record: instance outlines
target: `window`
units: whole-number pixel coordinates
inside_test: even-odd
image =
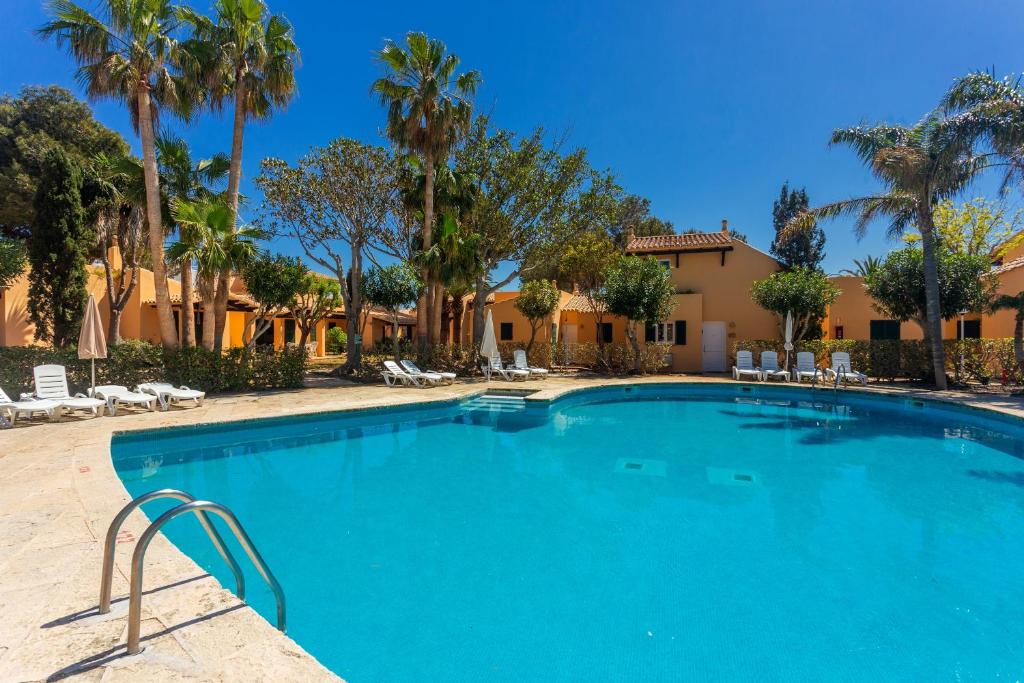
[[[608,322],[601,322],[601,338],[603,343],[612,343],[613,339],[613,328],[612,323]]]
[[[844,339],[844,326],[835,326],[835,334],[834,339]]]
[[[671,269],[671,263],[670,259],[658,259],[658,262],[664,269],[669,270]]]
[[[958,319],[958,339],[974,339],[981,338],[981,320],[965,320],[961,322]]]
[[[645,341],[656,343],[673,343],[675,338],[675,324],[671,322],[661,322],[646,326]]]
[[[296,342],[296,323],[294,319],[286,319],[284,322],[284,343],[287,344]]]
[[[513,322],[501,322],[500,325],[500,341],[511,341],[513,338]]]
[[[686,345],[686,320],[677,320],[675,323],[675,345]]]
[[[900,322],[896,320],[870,320],[870,340],[900,340]]]

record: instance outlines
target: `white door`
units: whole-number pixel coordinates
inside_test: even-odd
[[[562,324],[562,340],[565,345],[573,344],[577,344],[577,325],[573,324]]]
[[[702,325],[702,371],[709,372],[724,372],[726,368],[726,329],[725,322],[719,321],[705,321]]]

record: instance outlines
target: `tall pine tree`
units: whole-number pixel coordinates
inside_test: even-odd
[[[82,173],[77,164],[62,150],[54,148],[45,157],[34,201],[34,216],[29,246],[30,279],[28,308],[31,321],[36,325],[36,339],[50,342],[58,348],[74,341],[80,326],[87,295],[86,255],[91,236],[86,226],[81,197]]]
[[[773,220],[775,231],[775,236],[770,250],[773,255],[788,268],[806,268],[817,271],[824,255],[825,236],[823,230],[815,224],[809,228],[784,234],[786,224],[795,216],[809,208],[808,199],[805,189],[791,190],[787,182],[782,185],[779,197],[773,204]]]

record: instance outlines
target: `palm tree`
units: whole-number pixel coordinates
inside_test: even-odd
[[[223,197],[208,197],[191,200],[171,199],[171,215],[179,227],[179,240],[168,248],[168,256],[176,262],[192,261],[196,262],[201,296],[206,301],[213,300],[209,289],[223,270],[236,270],[258,253],[257,240],[264,238],[264,232],[251,226],[232,227],[233,210]]]
[[[266,120],[277,109],[285,108],[296,93],[295,70],[300,59],[291,24],[281,15],[272,15],[264,0],[217,0],[214,6],[216,16],[213,20],[188,8],[179,9],[179,14],[193,29],[193,37],[184,43],[184,51],[191,57],[189,73],[192,79],[208,90],[211,107],[220,110],[229,101],[233,102],[233,127],[227,197],[232,213],[232,225],[237,225],[245,123],[251,120]],[[225,324],[230,271],[219,273],[216,290],[215,345],[219,350]]]
[[[991,308],[993,312],[1001,310],[1015,310],[1014,341],[1013,346],[1015,359],[1019,370],[1024,373],[1024,290],[1016,295],[1002,295],[996,298],[992,304]]]
[[[460,136],[468,130],[472,115],[472,99],[480,81],[480,74],[474,70],[455,75],[460,61],[455,54],[447,54],[444,43],[419,32],[411,32],[406,35],[407,50],[389,39],[377,55],[387,74],[372,83],[371,90],[388,109],[386,131],[389,138],[402,149],[417,153],[423,157],[424,183],[422,249],[426,252],[432,245],[432,230],[434,222],[434,175],[436,162],[446,162]],[[429,275],[424,268],[423,276],[428,284],[417,305],[417,332],[422,349],[430,339],[438,339],[440,335],[440,318],[429,314],[434,308],[433,298],[439,294],[426,279]]]
[[[165,349],[177,347],[177,337],[167,284],[162,231],[151,227],[162,225],[160,193],[155,150],[155,130],[157,113],[161,106],[187,115],[195,101],[195,92],[170,69],[176,61],[176,42],[171,35],[174,24],[174,9],[168,0],[106,0],[102,19],[69,0],[53,0],[47,5],[52,19],[37,31],[42,37],[55,39],[59,45],[64,45],[80,65],[76,76],[91,99],[109,98],[121,101],[128,109],[133,127],[140,136],[142,148],[149,240],[161,341]]]
[[[853,268],[843,269],[839,273],[853,276],[865,277],[880,266],[881,262],[880,258],[869,255],[862,259],[853,259]]]
[[[889,236],[898,236],[913,225],[920,232],[924,261],[926,301],[926,338],[930,349],[937,389],[946,389],[944,354],[942,342],[937,259],[937,243],[932,212],[936,202],[958,195],[986,166],[985,157],[974,154],[972,141],[951,128],[949,119],[934,111],[912,127],[883,124],[834,130],[831,145],[845,144],[850,146],[883,184],[884,191],[876,195],[840,201],[804,212],[790,221],[791,229],[805,228],[811,221],[851,214],[856,216],[854,229],[859,238],[863,236],[869,223],[882,216],[889,218]]]
[[[230,159],[222,153],[194,163],[188,145],[180,138],[172,136],[161,136],[156,142],[159,167],[164,188],[171,200],[192,201],[198,199],[211,199],[216,193],[208,186],[223,180],[228,173]],[[193,299],[193,282],[192,259],[187,257],[179,262],[181,280],[182,322],[181,344],[185,347],[195,346],[195,317]],[[203,326],[203,345],[209,349],[213,349],[215,336],[214,325]],[[215,318],[213,298],[204,299],[204,318],[211,321]],[[207,283],[201,290],[212,293],[213,287]],[[179,236],[184,228],[178,224]],[[182,235],[182,240],[186,242],[192,241]]]

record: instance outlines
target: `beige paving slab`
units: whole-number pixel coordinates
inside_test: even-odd
[[[131,549],[149,522],[142,512],[133,513],[124,526],[125,536],[116,553],[112,614],[96,615],[102,541],[110,520],[130,498],[113,469],[108,446],[113,432],[456,399],[484,391],[489,386],[480,380],[424,390],[353,384],[293,391],[210,398],[203,407],[159,412],[122,411],[118,416],[95,419],[74,418],[59,423],[31,422],[0,432],[0,615],[0,681],[11,682],[71,679],[75,681],[335,681],[339,679],[239,600],[161,536],[156,537],[148,553],[142,630],[145,650],[138,656],[125,655],[127,578]],[[537,390],[531,399],[548,400],[575,390],[597,386],[660,382],[723,382],[721,378],[667,377],[604,379],[556,376],[544,381],[491,384],[495,387]],[[1024,416],[1024,401],[1014,397],[951,392],[940,394],[880,384],[867,391],[926,397]]]

